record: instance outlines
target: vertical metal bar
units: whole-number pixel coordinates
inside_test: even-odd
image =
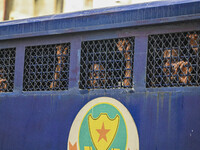
[[[197,63],[196,70],[197,68],[196,73],[196,80],[199,81],[197,84],[198,87],[200,84],[200,76],[197,74],[200,74],[200,58],[199,54],[200,50],[200,43],[199,43],[197,53],[197,57],[196,55],[197,59],[196,57],[197,61],[196,65]],[[198,36],[199,41],[200,41],[200,33]],[[198,33],[199,33],[199,32],[198,31]]]
[[[168,50],[169,48],[170,51],[170,67],[169,71],[170,69],[169,74],[169,78],[170,80],[169,85],[172,86],[170,85],[174,86],[173,82],[171,81],[172,69],[172,49],[174,48],[172,43],[173,41],[172,34],[168,34],[170,39],[169,42],[170,41]],[[172,38],[170,38],[170,37],[171,37]]]
[[[162,87],[165,83],[163,79],[166,77],[166,74],[163,75],[163,71],[164,67],[163,68],[164,64],[164,60],[165,62],[164,57],[164,44],[162,44],[160,51],[161,49],[161,56],[162,54],[161,59],[162,57],[161,63],[162,65],[161,70],[162,68],[161,73],[161,77],[162,79],[160,84]],[[164,42],[164,37],[162,34],[162,42]],[[159,36],[161,36],[160,34]],[[165,67],[166,67],[166,66],[165,65]]]
[[[98,59],[98,61],[100,69],[98,76],[99,74],[99,86],[100,84],[99,88],[105,88],[101,86],[105,86],[105,84],[102,85],[101,82],[103,82],[102,78],[101,77],[101,73],[103,73],[103,71],[101,69],[102,62],[100,58],[98,57],[102,55],[103,51],[102,46],[104,44],[100,44],[99,48],[99,52],[97,54],[99,53],[99,56],[97,57]]]
[[[187,67],[187,73],[186,77],[187,75],[187,80],[186,85],[189,85],[189,69],[190,61],[189,63],[190,55],[190,51],[188,47],[187,50],[187,63],[188,63],[186,67]],[[192,54],[192,58],[193,60],[193,56]],[[185,76],[185,72],[183,75]],[[182,71],[182,70],[181,69],[181,71]]]
[[[107,48],[108,42],[104,42],[107,43],[105,45],[106,51],[105,55],[106,53],[106,62],[105,66],[106,70],[106,74],[105,72],[106,76],[107,86],[109,87],[110,86],[108,81],[109,81],[108,77],[109,78],[107,70],[108,70],[108,46]],[[106,88],[106,85],[103,87]]]
[[[90,71],[88,67],[89,65],[89,54],[88,56],[89,52],[89,45],[88,47],[89,42],[84,42],[82,42],[81,47],[81,55],[80,55],[81,57],[82,53],[86,53],[86,67],[87,65],[86,70],[86,78],[84,79],[83,77],[82,80],[86,80],[85,85],[83,88],[86,89],[84,88],[89,88],[88,82],[89,80],[89,76],[88,75],[89,71]],[[85,45],[85,43],[87,44],[86,48],[85,50],[85,46],[83,49],[83,45]],[[82,69],[84,69],[83,67]]]
[[[178,49],[178,57],[177,55],[178,59],[178,62],[180,62],[180,54],[181,48],[180,44],[181,46],[180,40],[181,42],[180,34],[176,33],[179,35],[178,38],[178,47],[177,45]],[[180,75],[176,74],[176,80],[179,81],[179,76]]]
[[[73,89],[71,90],[77,89],[78,92],[79,86],[80,69],[80,60],[81,44],[81,37],[79,36],[72,36],[70,40],[71,40],[70,43],[71,44],[70,47],[70,55],[69,72],[69,82],[68,89]]]
[[[135,36],[135,45],[134,54],[135,52],[134,61],[135,62],[134,65],[133,72],[135,72],[134,78],[133,79],[135,84],[134,89],[138,91],[143,91],[145,90],[146,80],[146,73],[147,57],[148,41],[148,36],[146,35]],[[138,72],[140,73],[135,73]]]
[[[196,81],[197,81],[197,86],[199,86],[200,85],[200,80],[199,79],[200,79],[200,76],[198,75],[200,73],[200,58],[199,58],[200,56],[199,56],[199,52],[200,52],[200,43],[199,42],[197,48],[199,49],[197,50],[197,54],[196,54],[196,61],[198,61],[196,62]],[[200,42],[200,32],[198,30],[197,35],[198,35],[198,40]],[[199,82],[198,82],[199,81]]]
[[[14,86],[14,91],[19,92],[23,90],[23,78],[24,66],[25,50],[25,46],[22,44],[19,43],[22,43],[18,41],[19,44],[16,46],[16,51],[15,66],[15,71]]]

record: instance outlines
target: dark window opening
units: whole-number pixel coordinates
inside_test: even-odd
[[[80,76],[80,80],[79,87],[82,89],[104,89],[127,88],[132,88],[133,86],[133,68],[134,46],[134,37],[127,37],[129,38],[109,39],[107,40],[89,41],[82,42],[81,51],[81,57]]]
[[[12,92],[14,87],[14,78],[15,66],[15,62],[16,48],[8,48],[4,49],[0,49],[0,93],[3,92]]]
[[[69,74],[70,45],[71,44],[67,43],[65,44],[56,44],[48,45],[30,46],[26,47],[25,54],[24,72],[23,83],[23,91],[40,91],[61,90],[68,90]]]
[[[200,31],[192,32],[173,33],[167,34],[151,35],[149,36],[148,49],[147,69],[147,73],[146,80],[147,78],[146,87],[167,87],[190,86],[200,86],[200,57],[199,59],[200,53]]]

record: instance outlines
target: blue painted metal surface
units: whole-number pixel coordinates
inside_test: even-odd
[[[138,130],[141,150],[200,150],[200,113],[199,109],[200,103],[200,87],[145,88],[147,50],[149,34],[155,34],[173,32],[182,32],[187,31],[200,30],[200,2],[196,0],[191,1],[185,1],[173,2],[169,1],[135,5],[87,11],[69,14],[65,14],[0,23],[0,48],[16,47],[16,54],[14,92],[10,93],[0,93],[0,150],[66,150],[69,131],[73,121],[76,115],[83,106],[92,99],[103,96],[115,98],[127,107],[134,119]],[[80,59],[81,41],[122,37],[135,36],[134,83],[134,89],[84,90],[79,90]],[[23,71],[25,46],[56,43],[71,42],[69,85],[69,90],[66,91],[22,92],[23,80]]]

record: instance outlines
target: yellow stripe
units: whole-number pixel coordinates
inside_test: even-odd
[[[84,146],[84,150],[92,150],[92,147],[86,146]]]

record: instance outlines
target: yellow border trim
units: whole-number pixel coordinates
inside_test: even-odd
[[[98,118],[100,118],[101,115],[106,115],[108,119],[112,121],[116,119],[117,118],[119,118],[118,123],[117,129],[114,135],[115,138],[119,125],[119,122],[120,118],[118,114],[113,118],[115,119],[111,119],[108,115],[107,113],[100,113],[98,117],[97,118],[92,118],[94,117],[90,114],[89,116],[88,114],[88,119],[90,115],[93,120],[98,120]],[[111,142],[108,146],[109,149],[111,145],[114,139],[114,137]],[[94,145],[94,142],[91,135],[91,131],[90,133],[90,136],[92,140],[92,141]],[[88,120],[88,126],[89,124],[89,118]],[[90,130],[90,125],[89,127],[89,132]],[[95,145],[93,146],[97,149]],[[107,148],[106,150],[108,150]],[[125,121],[124,120],[124,122],[125,122]]]

